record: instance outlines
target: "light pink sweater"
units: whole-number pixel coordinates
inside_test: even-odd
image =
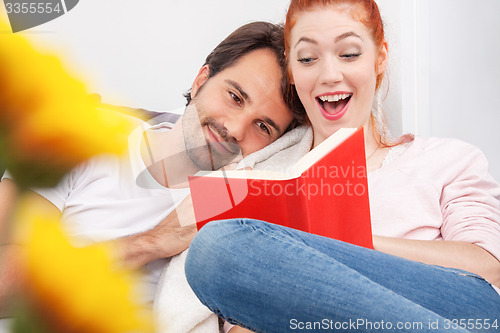
[[[471,145],[455,139],[417,138],[405,150],[391,161],[391,154],[397,153],[397,148],[390,152],[383,167],[368,174],[370,201],[372,217],[372,228],[374,234],[401,238],[427,240],[450,240],[470,242],[482,247],[500,260],[500,186],[488,172],[488,163],[481,151]]]

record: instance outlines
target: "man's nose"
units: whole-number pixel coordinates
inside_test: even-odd
[[[238,143],[244,140],[246,134],[250,127],[252,122],[249,116],[242,113],[241,114],[235,115],[226,120],[225,124],[224,124],[228,132],[227,133],[229,138],[234,138]]]

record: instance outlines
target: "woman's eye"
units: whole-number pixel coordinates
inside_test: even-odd
[[[315,59],[311,57],[301,57],[303,58],[299,58],[296,60],[300,63],[304,64],[308,64],[312,63]]]
[[[268,134],[270,134],[270,131],[266,124],[263,122],[257,122],[257,125],[260,129]]]
[[[229,93],[233,101],[239,105],[243,104],[242,103],[242,101],[240,97],[234,93],[230,91]]]
[[[358,53],[346,53],[348,54],[344,54],[339,57],[349,60],[350,60],[354,59],[360,56],[362,54]]]

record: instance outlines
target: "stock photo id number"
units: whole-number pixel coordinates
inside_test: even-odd
[[[65,14],[76,6],[79,0],[37,0],[33,1],[19,0],[4,0],[5,9],[10,22],[10,25],[13,33],[29,29],[43,24],[53,20]]]

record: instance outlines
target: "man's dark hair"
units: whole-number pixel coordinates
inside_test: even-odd
[[[281,88],[284,102],[290,109],[295,117],[289,129],[297,126],[305,122],[305,111],[288,79],[286,68],[286,61],[284,53],[284,37],[283,26],[267,22],[257,21],[242,26],[233,32],[218,45],[206,58],[204,65],[209,65],[208,78],[209,79],[225,69],[232,66],[243,56],[253,51],[260,49],[269,49],[274,53],[282,71],[282,75]],[[188,105],[191,101],[190,90],[185,95]]]

